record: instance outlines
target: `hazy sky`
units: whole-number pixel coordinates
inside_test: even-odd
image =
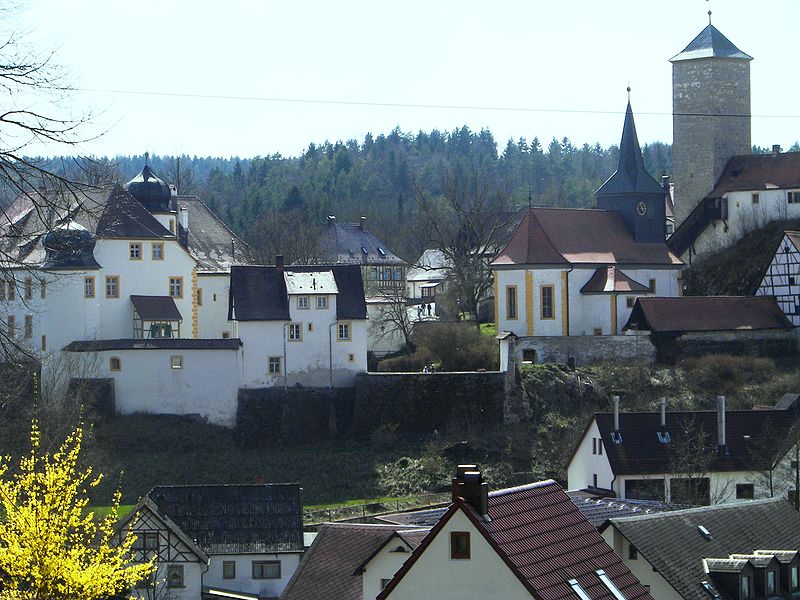
[[[297,155],[312,142],[343,140],[388,132],[398,125],[404,131],[450,130],[465,124],[474,130],[490,128],[501,150],[509,138],[538,137],[546,145],[552,137],[569,137],[573,143],[618,144],[629,82],[640,142],[671,141],[671,66],[668,59],[683,49],[707,24],[708,0],[597,0],[551,1],[350,1],[188,1],[30,0],[17,14],[19,28],[28,32],[27,40],[41,51],[56,50],[58,63],[64,66],[76,91],[69,109],[96,111],[92,131],[109,130],[102,137],[81,147],[81,152],[99,155],[150,153],[228,156]],[[796,77],[799,0],[712,0],[713,24],[742,50],[756,59],[751,63],[753,144],[789,146],[800,138],[800,78]]]

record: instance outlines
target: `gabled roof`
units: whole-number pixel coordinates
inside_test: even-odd
[[[710,453],[708,471],[762,470],[769,467],[783,449],[783,443],[796,419],[792,413],[782,410],[726,410],[726,438],[727,454],[717,454],[717,411],[666,411],[666,430],[670,435],[671,443],[663,443],[659,440],[660,412],[620,412],[619,422],[622,444],[613,442],[614,413],[598,413],[594,415],[612,471],[616,476],[680,472],[682,460],[681,450],[692,444],[696,445],[701,437]]]
[[[317,536],[305,555],[281,596],[281,600],[318,600],[322,598],[335,598],[339,600],[362,600],[362,576],[356,571],[371,558],[388,542],[395,536],[400,534],[404,542],[413,548],[417,547],[421,540],[419,532],[426,534],[428,530],[405,528],[394,525],[329,524],[322,525]]]
[[[644,516],[612,519],[603,527],[614,526],[638,551],[675,589],[679,596],[688,600],[708,600],[710,596],[700,583],[708,577],[703,571],[702,558],[723,558],[735,553],[751,553],[758,549],[777,548],[783,550],[796,550],[800,545],[800,515],[789,503],[777,498],[732,503]],[[703,526],[711,536],[705,538],[697,528]]]
[[[118,350],[237,350],[241,347],[241,340],[237,338],[220,338],[206,339],[184,338],[148,338],[146,339],[121,339],[81,340],[73,341],[62,349],[67,352],[94,352]]]
[[[737,191],[751,191],[756,192],[771,189],[800,189],[800,152],[786,152],[780,153],[739,155],[731,157],[728,161],[714,188],[706,197],[715,198],[721,198],[727,193]]]
[[[654,194],[666,197],[666,190],[645,170],[641,150],[636,132],[634,120],[630,102],[628,102],[621,141],[620,143],[618,167],[615,173],[595,192],[595,196],[626,194]]]
[[[426,249],[409,270],[407,274],[407,281],[440,281],[445,279],[452,265],[451,261],[447,259],[442,251],[434,248],[435,249]]]
[[[239,321],[264,321],[274,320],[289,321],[289,301],[285,273],[311,273],[325,270],[332,273],[337,291],[336,297],[337,319],[366,319],[366,305],[360,267],[356,265],[312,266],[297,266],[280,269],[273,266],[238,266],[231,267],[229,318]]]
[[[534,207],[527,211],[508,244],[492,262],[492,266],[523,265],[549,265],[580,264],[678,266],[682,265],[682,261],[670,252],[664,242],[650,243],[636,242],[617,211],[594,209],[573,209]]]
[[[318,250],[321,260],[326,263],[345,264],[394,265],[405,265],[405,261],[392,252],[386,245],[362,224],[340,223],[331,220],[318,239]]]
[[[743,296],[691,297],[685,296],[672,298],[652,297],[642,297],[638,298],[629,318],[623,329],[663,333],[668,332],[757,330],[790,329],[794,327],[772,296]]]
[[[188,210],[188,219],[189,231],[185,238],[188,251],[198,262],[201,270],[208,271],[228,271],[233,264],[253,264],[254,262],[250,246],[236,234],[229,229],[199,198],[192,196],[178,196],[177,201],[178,208],[185,206]],[[181,233],[185,234],[181,227]]]
[[[652,291],[649,287],[638,282],[629,277],[620,269],[616,267],[600,267],[580,290],[582,294],[625,293],[647,293]]]
[[[108,197],[97,225],[96,234],[98,238],[111,238],[134,239],[138,238],[151,239],[173,238],[177,237],[167,229],[141,204],[119,186],[115,186]]]
[[[752,57],[741,51],[717,29],[711,23],[697,35],[683,51],[670,59],[670,63],[703,58],[726,58],[731,59],[752,60]]]
[[[284,552],[303,552],[303,534],[301,490],[299,484],[274,484],[244,485],[227,485],[158,486],[149,492],[148,497],[208,554]]]
[[[130,297],[135,310],[141,319],[146,320],[178,321],[182,320],[182,316],[175,303],[174,299],[170,296],[155,296],[131,295]]]
[[[384,600],[413,567],[436,536],[457,510],[463,512],[534,598],[542,600],[573,598],[575,594],[567,580],[576,578],[591,600],[613,599],[612,593],[600,580],[596,571],[602,568],[628,600],[652,597],[580,512],[560,486],[551,480],[489,493],[488,509],[489,523],[478,515],[472,506],[460,498],[455,502],[377,598]]]

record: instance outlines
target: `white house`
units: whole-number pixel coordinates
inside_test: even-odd
[[[719,397],[717,411],[668,411],[663,399],[660,413],[636,412],[619,412],[619,398],[615,398],[615,413],[597,413],[591,418],[573,451],[567,466],[568,487],[572,490],[585,489],[610,492],[623,499],[644,499],[684,505],[713,504],[794,494],[793,453],[788,450],[796,445],[793,431],[797,418],[797,396],[785,396],[772,410],[725,410],[725,398]]]
[[[430,248],[425,250],[422,254],[408,271],[407,278],[406,294],[411,298],[433,301],[436,294],[442,293],[445,289],[447,276],[451,268],[451,263],[440,249]]]
[[[213,600],[228,598],[247,600],[279,597],[299,565],[303,550],[302,504],[300,487],[296,484],[258,484],[254,485],[217,485],[163,486],[155,487],[117,527],[123,536],[132,524],[138,538],[136,547],[146,555],[150,552],[158,550],[158,574],[166,574],[135,589],[138,597],[170,597]]]
[[[377,600],[430,598],[460,600],[464,598],[592,598],[651,598],[650,594],[628,570],[559,486],[551,480],[490,493],[473,465],[461,465],[453,483],[453,503],[379,595]]]
[[[653,597],[666,600],[706,600],[710,598],[730,598],[738,600],[761,598],[796,597],[800,590],[800,513],[782,499],[768,499],[628,517],[612,517],[600,530],[604,539],[622,558],[625,565],[644,585],[648,586]]]
[[[781,309],[794,326],[800,326],[800,232],[790,231],[785,231],[783,238],[778,246],[772,259],[756,292],[757,296],[771,296],[775,298]]]
[[[243,343],[241,387],[303,386],[320,387],[340,387],[352,385],[355,375],[367,370],[367,315],[360,266],[354,265],[284,267],[282,257],[278,257],[275,266],[234,266],[231,271],[230,318],[234,325],[234,335]]]
[[[679,296],[678,275],[683,264],[665,245],[665,190],[645,171],[629,103],[622,136],[619,168],[597,192],[598,209],[566,209],[534,207],[528,210],[507,245],[492,262],[497,330],[512,332],[520,338],[518,348],[524,349],[528,337],[619,336],[637,297],[646,295]]]

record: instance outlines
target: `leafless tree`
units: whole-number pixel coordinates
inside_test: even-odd
[[[670,498],[672,503],[687,505],[704,505],[722,503],[731,496],[732,491],[729,483],[711,486],[711,475],[718,453],[718,448],[713,437],[691,416],[678,422],[678,431],[671,432],[670,453]]]
[[[178,156],[172,158],[169,162],[166,171],[167,180],[173,182],[177,189],[179,195],[196,195],[199,190],[195,180],[195,173],[191,166],[186,164],[187,156]]]
[[[380,342],[392,342],[396,340],[400,340],[406,353],[410,353],[413,349],[412,337],[413,325],[409,316],[409,306],[402,289],[373,290],[370,295],[382,299],[378,311],[374,318],[370,318],[369,326],[375,339]]]
[[[478,302],[488,294],[492,287],[492,275],[489,263],[500,249],[502,235],[508,228],[514,215],[509,211],[507,196],[493,191],[489,181],[479,173],[476,168],[467,174],[459,176],[448,170],[443,177],[443,194],[439,197],[432,197],[428,192],[415,183],[416,197],[426,235],[435,247],[442,251],[448,266],[447,284],[452,293],[457,297],[460,311],[473,314],[478,325]]]

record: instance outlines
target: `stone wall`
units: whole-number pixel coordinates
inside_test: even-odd
[[[602,360],[655,362],[656,350],[645,333],[636,335],[600,336],[543,336],[521,337],[516,341],[515,356],[517,361],[528,360],[537,363],[554,363],[573,364],[579,366]]]
[[[671,363],[681,358],[694,357],[710,354],[724,354],[775,357],[790,356],[798,354],[798,344],[794,330],[785,330],[743,331],[732,332],[693,332],[678,336],[666,334],[653,334],[652,339],[656,348],[659,362]]]

